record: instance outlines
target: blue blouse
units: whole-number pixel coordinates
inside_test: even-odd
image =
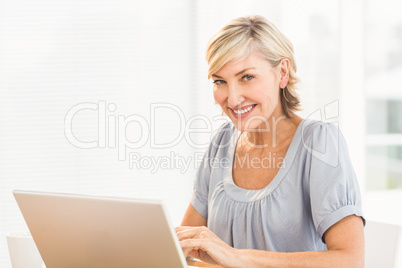
[[[327,249],[323,236],[326,230],[344,217],[354,214],[363,218],[358,182],[349,157],[346,143],[339,129],[333,124],[304,119],[299,125],[291,142],[281,167],[275,177],[265,188],[257,190],[248,190],[238,187],[233,181],[232,174],[235,149],[241,133],[231,122],[224,124],[213,138],[197,172],[191,202],[196,211],[206,219],[208,228],[229,245],[239,249],[256,249],[280,252],[316,251]]]

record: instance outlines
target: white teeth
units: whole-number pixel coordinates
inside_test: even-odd
[[[243,114],[251,110],[255,105],[252,105],[248,107],[248,108],[240,110],[234,110],[233,109],[234,113],[239,114]]]

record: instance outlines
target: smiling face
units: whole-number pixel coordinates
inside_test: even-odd
[[[214,82],[213,92],[215,101],[220,105],[222,109],[231,120],[239,131],[246,131],[259,128],[265,128],[273,114],[279,117],[281,115],[280,91],[286,81],[286,64],[286,58],[284,65],[284,60],[276,67],[272,67],[269,61],[263,58],[259,52],[253,50],[247,58],[239,60],[233,60],[228,62],[220,69],[212,75]]]

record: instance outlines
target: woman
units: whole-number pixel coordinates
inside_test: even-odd
[[[208,76],[214,80],[213,90],[215,100],[232,122],[223,125],[212,140],[197,173],[193,196],[182,223],[176,230],[185,255],[227,267],[364,267],[364,238],[363,229],[365,222],[361,209],[361,199],[355,174],[348,155],[346,143],[335,125],[300,118],[293,112],[299,108],[299,100],[295,90],[297,80],[292,44],[276,27],[261,16],[253,16],[234,19],[212,37],[207,47]]]

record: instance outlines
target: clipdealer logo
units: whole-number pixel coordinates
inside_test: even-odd
[[[169,103],[154,103],[150,104],[150,116],[149,120],[140,114],[122,115],[116,113],[117,107],[115,103],[108,103],[102,100],[96,103],[90,102],[79,103],[70,108],[66,114],[64,122],[65,137],[69,143],[78,148],[85,149],[104,148],[117,149],[118,161],[129,161],[129,165],[130,169],[151,169],[152,174],[156,172],[158,168],[172,169],[176,168],[183,172],[189,168],[191,160],[200,161],[200,153],[196,153],[193,158],[188,158],[170,151],[168,156],[149,156],[141,155],[137,150],[147,145],[151,149],[166,149],[171,148],[177,145],[184,139],[189,146],[195,149],[206,149],[209,145],[209,141],[202,144],[196,142],[192,137],[193,134],[209,134],[211,138],[214,134],[211,120],[207,117],[203,115],[196,115],[192,116],[187,119],[183,111],[176,105]],[[80,116],[80,112],[94,112],[97,117],[97,136],[90,140],[84,140],[77,137],[73,132],[73,127],[74,119]],[[163,142],[157,140],[156,131],[156,117],[168,111],[174,113],[176,118],[179,122],[179,128],[177,128],[177,134],[170,140]],[[128,127],[135,125],[135,132],[139,134],[139,138],[133,141],[128,132]],[[214,117],[212,121],[215,122],[219,121],[226,122],[229,120],[225,117],[220,115]],[[193,127],[196,121],[201,121],[205,127],[201,128],[197,128]]]
[[[118,161],[129,161],[129,169],[147,169],[154,173],[161,169],[178,169],[182,173],[187,171],[193,160],[196,169],[203,160],[211,165],[211,159],[203,159],[204,153],[194,153],[194,156],[187,157],[176,153],[172,150],[168,151],[168,155],[159,156],[155,154],[149,155],[142,155],[139,149],[149,145],[149,149],[171,149],[184,139],[191,148],[206,150],[210,145],[210,140],[220,128],[213,131],[212,123],[217,121],[228,122],[229,118],[223,115],[213,117],[212,121],[204,115],[194,115],[187,119],[180,107],[170,103],[150,103],[150,120],[139,114],[122,115],[116,114],[117,106],[113,103],[106,104],[106,101],[98,101],[97,103],[87,102],[77,104],[70,108],[66,114],[64,124],[65,136],[68,142],[74,146],[82,149],[105,148],[117,149]],[[327,164],[334,167],[339,164],[339,132],[338,128],[330,133],[325,133],[324,147],[316,148],[305,138],[304,134],[315,121],[329,122],[336,125],[339,117],[339,101],[337,100],[328,104],[322,109],[317,110],[306,118],[301,124],[302,133],[301,140],[305,150],[314,157]],[[73,132],[73,121],[82,111],[90,111],[96,113],[97,119],[97,136],[90,140],[80,140]],[[177,135],[172,139],[164,143],[156,141],[156,117],[168,111],[176,113],[180,126],[177,130]],[[273,144],[254,145],[246,139],[247,144],[255,148],[276,147],[277,125],[284,117],[272,118],[272,123],[268,122],[266,118],[258,115],[247,119],[246,125],[254,120],[258,120],[266,124],[265,132],[271,132]],[[285,159],[280,159],[275,154],[266,159],[257,159],[253,157],[242,161],[247,161],[246,165],[264,168],[269,168],[284,164]],[[206,143],[197,143],[191,138],[191,134],[209,134],[209,138]],[[229,168],[232,163],[229,159],[214,159],[220,168]],[[128,127],[135,124],[135,132],[140,134],[138,139],[134,141],[129,138]],[[215,144],[213,141],[211,146],[218,146],[222,148],[235,145],[228,139],[226,144]],[[205,127],[201,128],[192,127],[197,120],[203,122]],[[249,130],[252,132],[257,130]]]

